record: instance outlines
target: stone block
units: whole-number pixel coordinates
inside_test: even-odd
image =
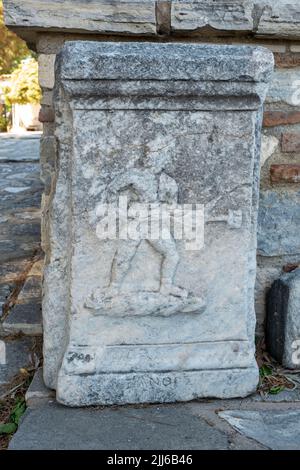
[[[300,6],[298,0],[264,0],[257,3],[252,1],[254,10],[253,15],[257,17],[256,35],[270,36],[284,38],[299,38],[300,34],[299,28],[300,18]]]
[[[160,34],[166,35],[170,34],[171,26],[171,1],[158,0],[157,2],[156,0],[156,12],[157,32]]]
[[[43,371],[40,367],[35,373],[32,381],[26,393],[25,397],[26,403],[28,407],[32,407],[43,404],[41,403],[55,398],[55,394],[53,390],[51,390],[45,386],[43,378]]]
[[[56,155],[56,138],[53,136],[44,136],[41,140],[40,157],[41,155],[41,179],[44,185],[44,195],[49,195],[51,191],[52,183],[54,176],[55,165]]]
[[[10,28],[18,27],[27,28],[35,32],[45,32],[45,31],[90,33],[144,35],[156,35],[155,0],[90,0],[87,2],[84,0],[54,0],[50,3],[42,0],[27,0],[26,2],[19,0],[5,0],[4,5],[5,22]]]
[[[279,140],[274,136],[262,135],[261,154],[261,166],[263,166],[266,162],[275,152],[279,145]]]
[[[41,103],[43,105],[52,107],[53,101],[53,91],[51,90],[43,90],[42,94]]]
[[[266,99],[266,103],[278,106],[287,105],[297,107],[299,107],[300,103],[300,70],[296,68],[290,69],[276,69],[273,75],[273,78]]]
[[[270,171],[271,181],[274,183],[299,183],[300,181],[300,164],[273,164],[275,165],[271,165]]]
[[[53,122],[54,120],[54,109],[49,106],[42,106],[39,113],[39,121],[43,123],[48,122]]]
[[[13,308],[5,319],[2,325],[5,334],[14,334],[23,333],[27,335],[37,336],[42,334],[42,317],[41,304],[36,302],[34,303],[25,303],[15,305]]]
[[[277,67],[286,68],[300,67],[300,54],[298,53],[275,53],[274,55],[275,59],[275,63]]]
[[[268,350],[275,359],[284,366],[291,369],[300,369],[300,276],[300,268],[285,274],[273,283],[268,298],[267,318],[266,331],[266,342]]]
[[[55,62],[56,54],[41,54],[38,56],[39,76],[39,83],[41,87],[41,88],[52,89],[54,86],[54,66]]]
[[[219,31],[226,31],[253,32],[252,2],[241,0],[240,1],[232,0],[215,2],[214,0],[192,1],[172,0],[172,7],[171,26],[173,31],[193,31],[208,28]]]
[[[206,29],[221,32],[242,32],[253,33],[257,36],[283,38],[299,38],[300,7],[298,1],[282,0],[265,0],[258,2],[251,0],[221,0],[217,1],[211,0],[176,0],[172,2],[172,19],[171,23],[173,31],[187,31],[191,32],[197,30],[205,32]]]
[[[266,111],[264,112],[263,121],[263,126],[266,127],[272,127],[284,125],[288,125],[299,124],[300,122],[300,111],[280,111],[274,110],[272,111]]]
[[[264,190],[260,194],[260,201],[258,225],[258,253],[264,256],[276,256],[298,254],[300,253],[300,241],[299,237],[300,225],[300,214],[299,210],[300,198],[300,192]]]
[[[300,133],[296,133],[286,132],[282,134],[282,138],[281,147],[283,152],[288,152],[293,153],[300,152]]]
[[[273,68],[273,55],[264,48],[170,44],[71,42],[65,45],[58,59],[55,91],[56,131],[59,155],[56,182],[49,200],[47,224],[50,244],[46,254],[43,303],[45,364],[44,375],[47,386],[56,388],[58,401],[71,406],[98,404],[184,401],[203,396],[245,396],[255,389],[259,377],[254,356],[254,294],[259,153],[259,134],[263,101]],[[166,238],[147,235],[141,237],[104,239],[99,236],[101,203],[115,204],[125,194],[131,211],[136,209],[136,203],[155,204],[159,210],[168,202],[180,210],[188,204],[198,204],[198,231],[204,230],[205,247],[200,240],[190,251],[185,240],[176,235],[162,222]]]
[[[300,53],[300,45],[298,44],[294,44],[296,45],[290,45],[290,48],[291,52],[298,53]]]

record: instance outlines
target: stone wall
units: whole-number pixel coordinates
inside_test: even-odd
[[[253,44],[266,46],[274,52],[276,68],[265,106],[264,118],[258,250],[257,293],[256,297],[257,325],[258,334],[262,334],[265,314],[265,296],[273,280],[279,277],[281,272],[290,270],[300,263],[300,216],[299,212],[300,194],[300,2],[295,0],[265,0],[258,2],[250,0],[166,1],[143,0],[139,1],[70,1],[54,0],[47,2],[32,0],[4,0],[6,23],[38,51],[40,82],[43,91],[42,106],[40,118],[44,125],[44,133],[41,143],[42,180],[45,185],[43,200],[44,223],[42,241],[46,255],[48,248],[47,211],[55,179],[55,159],[54,114],[52,106],[52,92],[54,84],[54,66],[56,55],[67,40],[160,41],[196,42],[230,44]]]

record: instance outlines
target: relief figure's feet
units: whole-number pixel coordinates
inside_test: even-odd
[[[183,288],[174,285],[170,283],[163,283],[160,288],[160,293],[167,296],[170,295],[177,297],[183,298],[187,298],[188,296],[188,291]]]

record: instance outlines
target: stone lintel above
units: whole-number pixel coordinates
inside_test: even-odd
[[[166,1],[156,0],[54,0],[50,1],[36,0],[4,0],[5,16],[6,24],[27,41],[35,42],[37,33],[50,32],[57,33],[132,36],[138,37],[175,36],[182,35],[199,37],[249,35],[274,39],[300,39],[300,5],[298,0],[217,0],[170,0]]]

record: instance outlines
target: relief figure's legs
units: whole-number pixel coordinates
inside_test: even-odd
[[[160,288],[160,292],[166,295],[173,295],[181,297],[183,296],[187,296],[187,292],[183,289],[173,284],[175,276],[179,261],[179,257],[175,241],[171,236],[170,239],[148,240],[150,244],[156,251],[162,255],[161,275]]]

